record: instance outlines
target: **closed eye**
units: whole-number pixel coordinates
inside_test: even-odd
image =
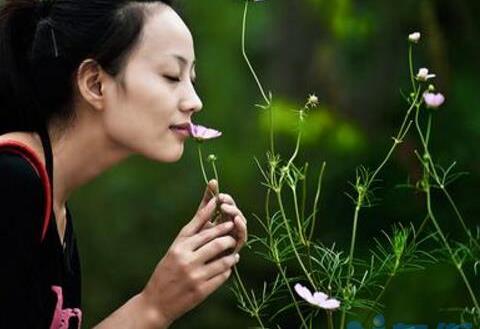
[[[164,79],[165,77],[168,81],[173,83],[174,82],[180,82],[180,78],[175,76],[172,76],[164,75]]]

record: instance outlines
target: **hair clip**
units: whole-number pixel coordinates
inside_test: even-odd
[[[58,49],[57,42],[54,29],[52,25],[50,23],[50,28],[52,40],[54,50],[55,58],[57,58],[59,57],[59,53]]]

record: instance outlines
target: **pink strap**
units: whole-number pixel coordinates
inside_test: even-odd
[[[19,154],[29,162],[35,170],[40,178],[44,189],[45,200],[44,215],[43,226],[41,238],[41,243],[44,240],[47,230],[50,219],[52,209],[51,208],[51,186],[46,168],[37,156],[35,152],[27,145],[17,141],[12,140],[8,140],[0,143],[0,151],[5,150],[11,153]]]

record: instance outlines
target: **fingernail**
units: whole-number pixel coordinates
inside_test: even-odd
[[[237,254],[235,254],[235,258],[236,262],[238,262],[240,258],[240,256],[237,252]]]

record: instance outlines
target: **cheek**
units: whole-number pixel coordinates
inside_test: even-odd
[[[104,124],[106,132],[113,142],[127,148],[131,152],[140,154],[155,161],[166,162],[174,162],[179,160],[183,153],[183,142],[168,128],[176,119],[175,114],[176,108],[173,95],[165,85],[146,79],[142,81],[131,81],[123,90],[119,86],[107,96],[106,109],[104,113]]]

